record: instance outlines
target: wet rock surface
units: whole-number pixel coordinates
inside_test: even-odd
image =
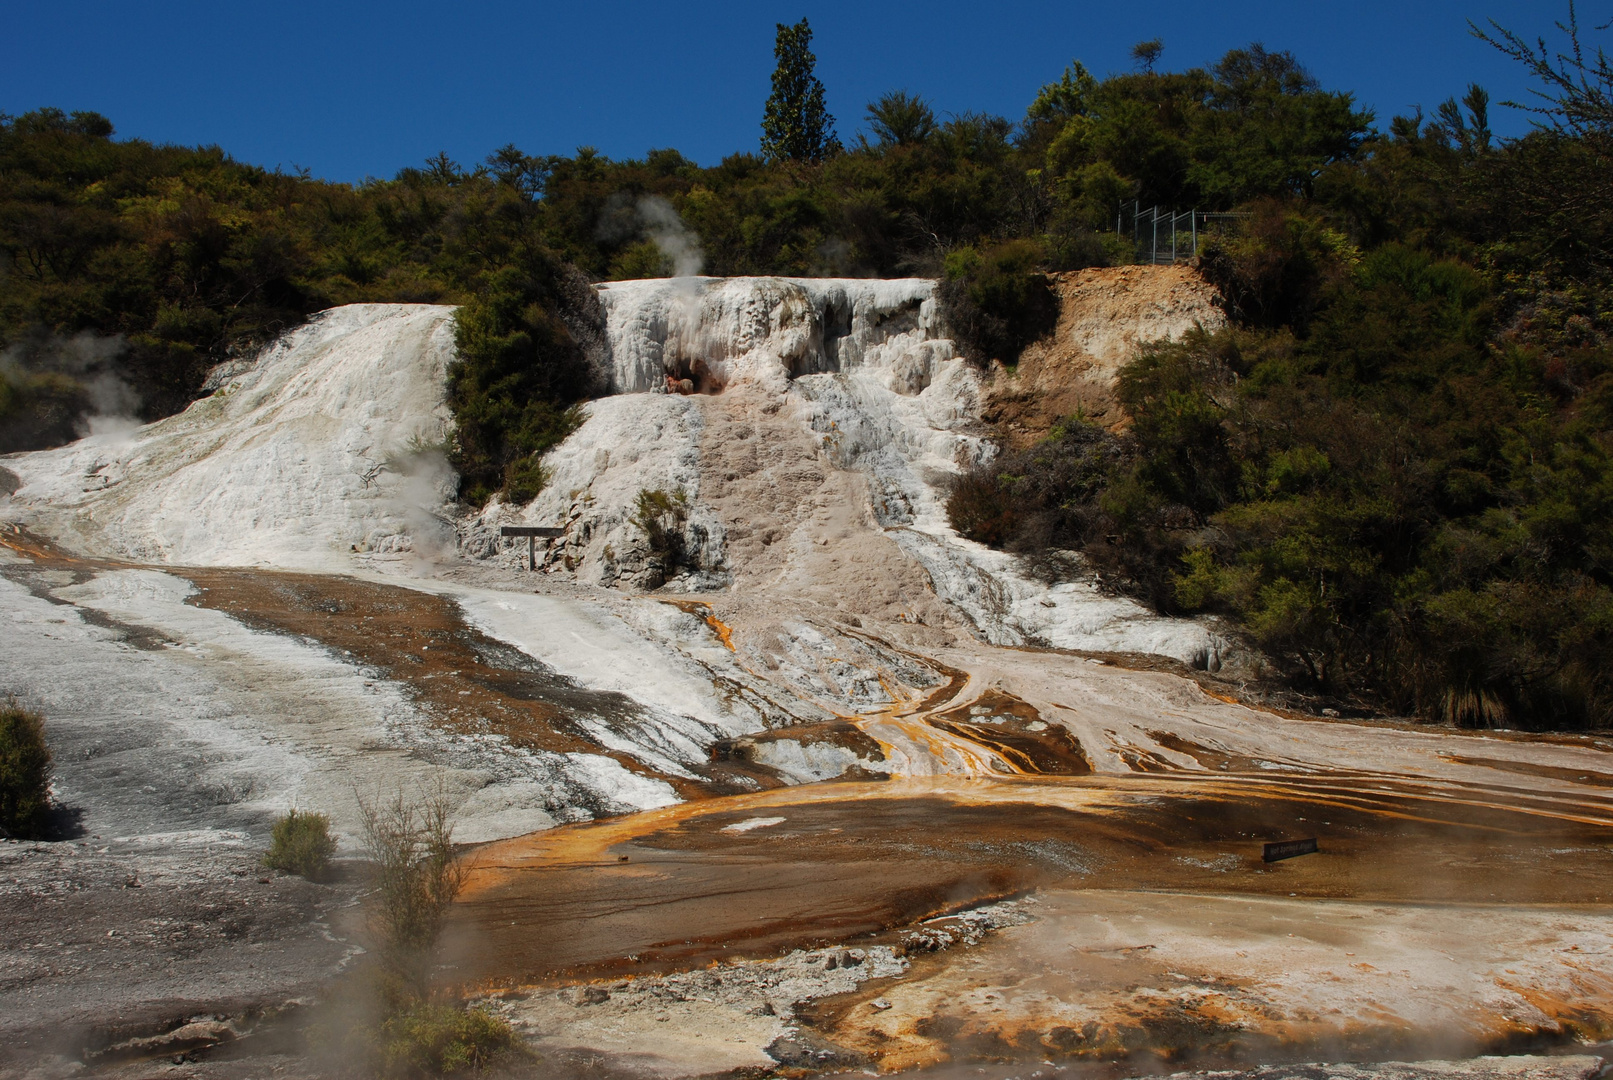
[[[620,1060],[652,1074],[677,1075],[736,1068],[771,1069],[780,1065],[817,1071],[868,1062],[867,1055],[845,1048],[798,1021],[797,1010],[811,1002],[900,976],[909,967],[899,948],[884,946],[793,951],[776,959],[717,963],[699,970],[563,988],[513,991],[489,999],[485,1004],[510,1021],[542,1053],[596,1047],[601,1037],[609,1037]]]
[[[16,1075],[39,1060],[102,1065],[229,1042],[265,1014],[312,997],[352,959],[358,886],[343,874],[327,885],[267,872],[257,865],[257,853],[240,835],[218,833],[122,840],[92,836],[58,843],[0,842],[0,1001],[0,1074]]]
[[[1351,1063],[1319,1063],[1269,1066],[1246,1070],[1202,1071],[1170,1074],[1169,1080],[1340,1080],[1591,1080],[1603,1071],[1603,1058],[1586,1055],[1558,1057],[1487,1057],[1455,1061]]]

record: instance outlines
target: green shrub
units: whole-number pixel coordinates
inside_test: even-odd
[[[646,240],[626,248],[612,260],[606,275],[609,280],[632,280],[671,277],[674,272],[674,264],[654,241]]]
[[[1029,240],[1015,240],[980,250],[968,246],[948,254],[939,294],[943,318],[964,355],[980,363],[996,359],[1008,364],[1014,363],[1025,346],[1054,329],[1058,307],[1047,277],[1039,269],[1046,256],[1040,244]]]
[[[49,804],[49,789],[52,760],[45,738],[43,718],[12,701],[0,705],[0,833],[15,838],[31,838],[41,834]]]
[[[923,98],[903,90],[887,92],[876,101],[866,106],[869,127],[881,146],[905,146],[922,144],[934,134],[938,127],[933,109]]]
[[[541,452],[535,452],[508,464],[505,469],[503,494],[511,503],[523,505],[537,497],[546,485],[550,476],[550,470],[543,464]]]
[[[1306,217],[1296,206],[1273,198],[1252,203],[1249,217],[1213,228],[1201,244],[1200,272],[1219,290],[1226,312],[1245,325],[1271,328],[1288,326],[1303,334],[1313,317],[1325,289],[1341,280],[1361,257],[1345,236]]]
[[[460,355],[448,371],[448,401],[457,425],[450,460],[461,476],[461,498],[479,506],[500,491],[513,502],[528,502],[540,492],[546,476],[538,458],[577,428],[581,418],[572,406],[590,391],[587,357],[563,315],[576,304],[575,272],[543,254],[532,254],[520,265],[506,267],[489,276],[476,297],[456,312],[456,341]]]
[[[264,866],[315,880],[322,876],[336,847],[336,840],[329,834],[330,820],[326,814],[300,811],[293,808],[273,823],[271,845],[263,860]]]
[[[88,392],[81,384],[66,376],[50,373],[35,374],[15,369],[8,371],[0,368],[0,453],[41,449],[71,441],[78,436],[79,419],[89,410]]]
[[[633,520],[647,536],[652,550],[664,556],[677,557],[681,543],[681,531],[688,514],[687,496],[680,490],[669,493],[660,489],[641,489],[637,497]]]
[[[387,1018],[382,1027],[382,1054],[384,1075],[399,1077],[417,1077],[447,1075],[484,1069],[513,1054],[517,1046],[514,1032],[507,1022],[482,1010],[441,1003],[421,1003]]]
[[[637,497],[633,521],[644,533],[653,554],[660,559],[660,581],[673,576],[685,560],[684,526],[687,520],[689,507],[686,494],[681,490],[669,492],[659,489],[641,489]]]

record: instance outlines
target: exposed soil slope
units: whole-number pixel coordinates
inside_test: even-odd
[[[1013,372],[997,367],[988,386],[981,415],[1016,449],[1039,440],[1059,419],[1079,413],[1096,422],[1114,427],[1126,421],[1113,397],[1114,379],[1140,344],[1181,337],[1198,326],[1212,331],[1226,325],[1215,291],[1192,267],[1181,265],[1095,268],[1054,275],[1060,315],[1054,333],[1026,348]]]

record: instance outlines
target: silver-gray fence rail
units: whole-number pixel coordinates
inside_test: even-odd
[[[1224,212],[1207,212],[1196,209],[1179,211],[1158,206],[1144,208],[1138,200],[1128,205],[1122,203],[1117,212],[1116,227],[1117,235],[1124,237],[1129,229],[1135,246],[1137,262],[1152,265],[1168,264],[1196,257],[1205,234],[1212,223],[1232,221],[1248,217],[1246,213]]]

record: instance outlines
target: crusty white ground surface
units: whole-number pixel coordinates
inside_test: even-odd
[[[353,546],[378,549],[452,544],[452,530],[429,515],[451,491],[451,476],[411,450],[441,442],[449,426],[442,388],[453,348],[451,308],[431,305],[354,305],[326,311],[273,344],[182,413],[129,433],[94,436],[55,450],[6,456],[2,464],[23,482],[3,513],[32,520],[41,531],[85,552],[137,561],[191,565],[265,565],[326,570],[348,569]]]

